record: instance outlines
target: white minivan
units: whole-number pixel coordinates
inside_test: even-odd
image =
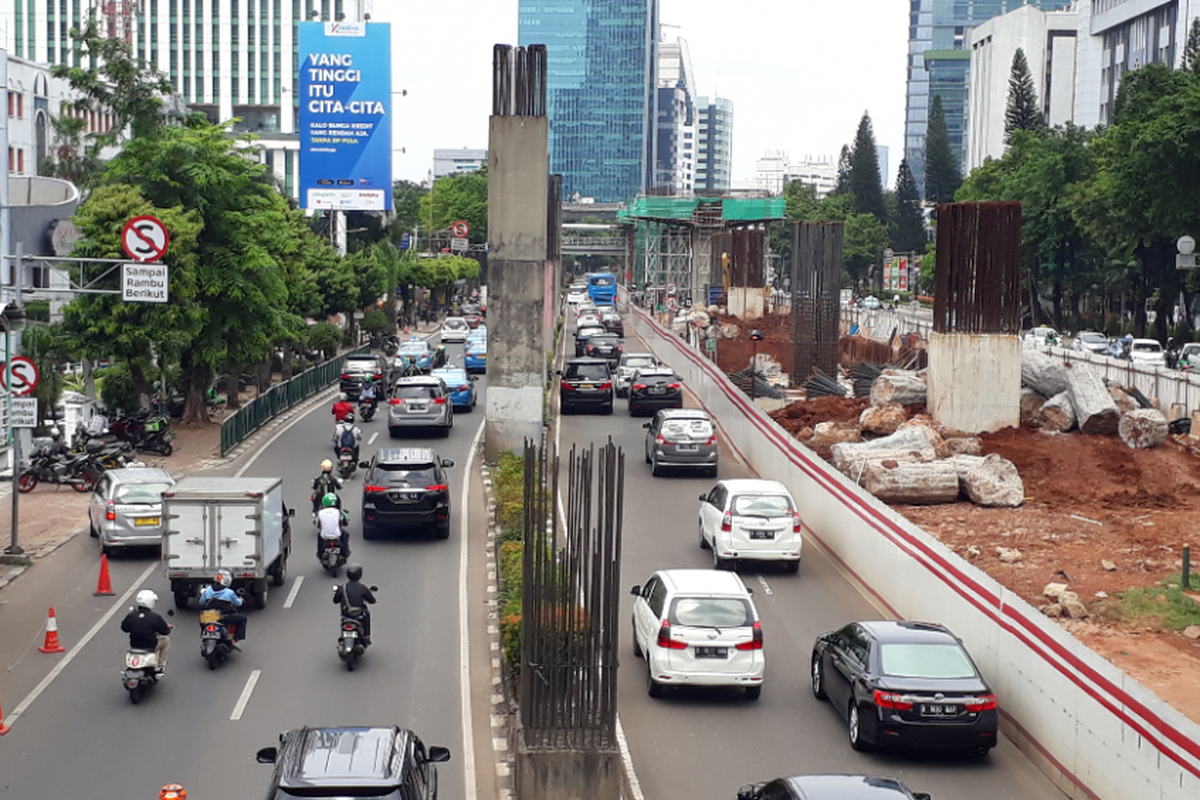
[[[740,561],[782,561],[789,572],[798,572],[802,553],[802,523],[795,502],[787,488],[780,481],[760,479],[732,479],[720,481],[707,493],[700,495],[699,524],[700,548],[712,550],[714,568],[719,569],[733,568]]]
[[[735,573],[692,569],[669,569],[655,572],[643,585],[633,587],[631,592],[635,597],[633,613],[633,653],[647,662],[647,692],[652,697],[660,697],[667,686],[741,687],[751,701],[760,697],[765,670],[762,627],[749,590]]]

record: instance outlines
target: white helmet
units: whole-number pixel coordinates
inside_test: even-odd
[[[345,393],[339,393],[339,400],[342,401],[347,401],[349,396]]]
[[[149,589],[141,589],[136,596],[136,605],[147,610],[153,610],[158,598],[156,593]]]
[[[227,569],[222,568],[217,571],[215,578],[215,582],[220,586],[226,588],[230,587],[232,583],[232,573]]]

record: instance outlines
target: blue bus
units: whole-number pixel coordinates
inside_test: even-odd
[[[617,289],[617,283],[616,274],[609,272],[602,273],[591,273],[587,276],[588,282],[588,296],[595,303],[606,303],[615,304]]]

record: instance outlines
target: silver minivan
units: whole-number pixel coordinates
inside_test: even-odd
[[[453,424],[453,410],[446,385],[441,378],[432,376],[402,378],[396,381],[389,399],[388,430],[394,438],[402,428],[438,428],[442,437],[448,437]]]
[[[161,494],[174,486],[176,481],[166,469],[147,467],[133,467],[105,471],[96,483],[90,496],[88,510],[90,536],[100,539],[101,549],[106,552],[114,548],[161,545],[163,529]]]
[[[652,421],[642,425],[647,431],[645,439],[645,462],[651,465],[652,474],[658,476],[664,467],[702,468],[711,477],[716,477],[718,470],[718,449],[714,424],[708,413],[699,409],[660,409]]]

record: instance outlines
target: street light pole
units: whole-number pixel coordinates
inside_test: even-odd
[[[756,388],[755,383],[757,376],[757,348],[758,344],[764,337],[762,332],[757,329],[752,329],[749,334],[749,339],[752,344],[752,354],[749,397],[753,401],[756,395]]]

